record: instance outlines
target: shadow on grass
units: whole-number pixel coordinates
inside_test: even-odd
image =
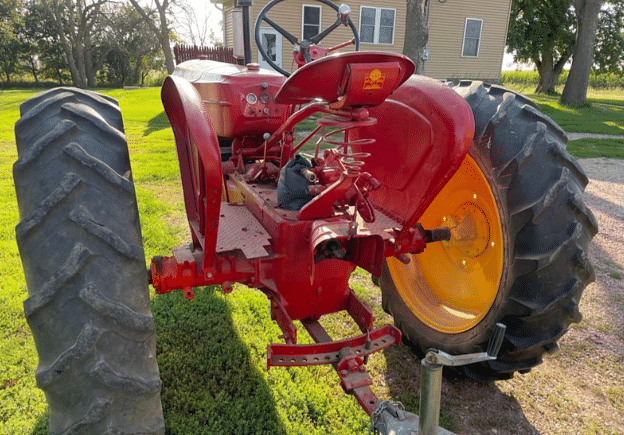
[[[270,389],[261,373],[253,366],[248,348],[238,337],[227,302],[216,295],[214,287],[197,290],[194,301],[186,301],[180,292],[157,296],[152,304],[157,333],[157,348],[158,362],[163,383],[162,398],[167,434],[281,434],[286,433],[278,416]]]
[[[41,417],[40,418],[37,422],[37,423],[31,434],[32,435],[48,435],[49,433],[49,426],[48,424],[49,420],[49,416],[47,413]]]
[[[147,127],[144,131],[143,134],[144,137],[148,136],[152,133],[169,128],[170,124],[166,113],[163,111],[151,119],[147,123]]]
[[[226,301],[215,294],[214,288],[207,288],[196,291],[194,300],[187,302],[179,291],[157,296],[151,303],[156,328],[158,364],[162,381],[161,399],[163,407],[167,435],[285,434],[271,392],[262,375],[253,366],[248,348],[239,338],[233,325],[231,313]],[[48,415],[39,420],[31,435],[48,435]]]

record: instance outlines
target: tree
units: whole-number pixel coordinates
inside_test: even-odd
[[[594,68],[599,72],[613,72],[620,75],[624,75],[624,0],[617,0],[619,1],[606,3],[599,15],[599,22],[594,55]]]
[[[577,19],[577,36],[573,59],[569,74],[560,99],[561,104],[579,107],[585,104],[590,72],[592,68],[596,36],[597,32],[598,17],[603,1],[601,0],[574,0],[574,6]]]
[[[416,67],[415,72],[419,74],[424,72],[424,65],[423,58],[424,50],[428,41],[428,24],[429,0],[406,0],[406,24],[403,53],[413,61]]]
[[[7,83],[11,83],[11,76],[15,71],[19,58],[22,49],[19,37],[23,27],[23,22],[19,13],[22,6],[18,0],[0,0],[0,66],[6,78]]]
[[[119,85],[138,84],[145,77],[142,73],[145,58],[159,52],[160,46],[154,37],[152,32],[142,16],[137,12],[133,6],[120,4],[111,4],[106,9],[102,19],[106,24],[106,34],[112,48],[106,60],[106,73],[110,82]],[[153,20],[153,14],[149,13]]]
[[[35,81],[38,81],[38,77],[50,78],[56,81],[61,85],[71,80],[67,66],[64,51],[58,33],[54,30],[54,26],[51,20],[48,16],[42,3],[37,0],[31,0],[26,5],[24,16],[23,48],[22,56],[29,65]]]
[[[196,10],[193,4],[188,0],[177,0],[175,4],[176,32],[178,36],[187,43],[197,46],[206,46],[210,44],[215,44],[217,39],[214,30],[210,28],[208,20],[215,6],[208,2],[203,2],[203,10]]]
[[[175,69],[175,65],[171,48],[170,39],[170,28],[167,15],[170,7],[173,2],[169,0],[153,0],[155,5],[156,12],[158,13],[158,23],[151,19],[147,10],[140,5],[137,0],[130,0],[131,3],[144,19],[160,43],[162,48],[168,73],[172,73]]]
[[[109,0],[41,0],[58,36],[66,58],[74,86],[83,88],[96,86],[96,71],[101,68],[107,53],[101,52],[97,60],[93,59],[94,50],[93,41],[96,32],[100,30],[97,25],[101,7]]]
[[[553,92],[556,82],[564,67],[572,55],[575,43],[574,27],[575,23],[575,18],[571,8],[572,0],[514,0],[512,6],[510,17],[507,41],[508,51],[514,53],[515,61],[531,62],[535,64],[539,74],[539,82],[535,92]]]

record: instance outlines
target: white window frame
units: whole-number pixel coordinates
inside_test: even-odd
[[[319,5],[314,5],[304,4],[302,5],[301,16],[301,37],[302,41],[304,39],[305,17],[305,8],[308,7],[313,8],[317,8],[319,11],[319,25],[318,23],[319,29],[319,34],[322,30],[322,7]]]
[[[361,5],[360,8],[360,15],[358,31],[361,34],[360,30],[362,26],[363,9],[365,8],[376,9],[375,22],[373,34],[373,42],[367,42],[359,41],[364,44],[387,45],[394,45],[394,41],[396,28],[396,22],[397,14],[395,8],[380,7]],[[392,37],[392,41],[390,43],[384,42],[379,42],[379,36],[381,25],[381,10],[389,10],[393,11]]]
[[[275,61],[276,65],[282,68],[282,35],[278,31],[271,27],[260,27],[260,37],[262,42],[262,34],[270,34],[275,35],[276,46],[275,47]],[[273,67],[269,65],[258,50],[258,62],[262,68],[273,70]],[[264,51],[267,51],[266,47]]]
[[[480,50],[480,45],[482,40],[483,26],[483,19],[475,18],[471,18],[467,17],[465,21],[464,31],[462,45],[461,53],[461,57],[468,58],[478,58]],[[481,23],[477,45],[476,55],[472,56],[473,55],[465,55],[464,53],[466,42],[467,37],[466,35],[468,22],[469,20],[478,21]]]

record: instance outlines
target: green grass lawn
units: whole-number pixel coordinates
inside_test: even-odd
[[[151,297],[157,332],[158,360],[163,382],[162,399],[168,434],[365,434],[369,419],[353,399],[342,392],[338,378],[330,367],[266,369],[266,344],[279,341],[280,330],[270,319],[268,302],[264,294],[240,286],[227,297],[217,287],[198,290],[193,301],[187,302],[179,292]],[[6,90],[0,94],[0,217],[0,330],[3,338],[0,342],[0,434],[47,434],[47,407],[43,393],[36,388],[34,378],[38,358],[22,311],[22,302],[27,295],[13,229],[19,220],[12,178],[12,165],[16,159],[13,126],[19,115],[19,104],[38,91]],[[123,113],[137,191],[146,256],[170,255],[172,247],[188,242],[177,160],[172,133],[160,102],[158,88],[127,90],[107,90],[103,92],[118,99]],[[418,360],[404,344],[372,356],[367,366],[375,381],[374,390],[382,398],[402,401],[411,412],[418,411]],[[556,97],[532,96],[552,118],[571,131],[592,131],[614,134],[624,134],[624,108],[597,105],[573,111],[556,105]],[[378,325],[392,322],[380,309],[378,289],[370,285],[368,274],[357,271],[352,280],[353,289],[374,309]],[[337,314],[324,324],[333,335],[354,334],[354,329],[345,329],[344,316]],[[443,409],[442,424],[452,430],[460,432],[459,423]],[[622,95],[602,96],[600,101],[624,106]],[[300,342],[311,342],[304,329],[300,328]],[[576,141],[582,150],[592,145]],[[620,157],[621,144],[612,154]]]
[[[590,133],[614,135],[624,135],[624,90],[620,89],[612,90],[588,90],[587,106],[580,108],[571,108],[559,104],[559,95],[533,94],[534,87],[513,87],[513,89],[523,93],[537,103],[545,114],[549,116],[567,132],[574,133]],[[580,139],[568,142],[568,151],[578,157],[607,157],[624,158],[624,139]]]
[[[225,296],[218,287],[198,290],[193,301],[187,302],[179,292],[151,297],[157,332],[158,361],[163,381],[162,400],[168,434],[364,434],[370,421],[353,398],[343,394],[337,376],[331,367],[266,369],[266,345],[272,342],[281,342],[277,337],[282,333],[270,318],[268,300],[262,293],[239,286],[232,294]],[[0,94],[0,200],[5,205],[0,211],[0,246],[2,257],[0,264],[0,329],[4,339],[0,343],[0,434],[47,434],[47,407],[43,393],[35,387],[34,374],[37,363],[37,355],[22,310],[22,302],[27,296],[13,228],[19,220],[12,178],[12,165],[17,158],[12,127],[19,116],[19,104],[38,92],[11,90]],[[172,132],[160,102],[158,88],[131,90],[107,90],[103,92],[118,99],[122,109],[137,191],[147,261],[156,255],[171,255],[171,248],[188,242],[179,171]],[[418,366],[405,345],[371,358],[369,368],[379,380],[376,390],[382,397],[403,401],[410,410],[417,412],[418,403],[414,378],[418,372],[403,369],[406,354]],[[380,294],[355,282],[354,289],[373,306],[381,324],[390,322],[375,300]],[[400,391],[391,394],[383,376],[391,365],[401,372],[393,377],[406,384]],[[355,334],[355,330],[344,330],[344,319],[339,316],[325,325],[332,334]],[[313,342],[301,327],[299,336],[302,343]],[[359,272],[353,279],[368,282],[369,277]],[[444,416],[442,422],[453,429],[453,422]]]

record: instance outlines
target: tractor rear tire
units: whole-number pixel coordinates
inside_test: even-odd
[[[579,165],[565,150],[567,138],[562,129],[546,116],[526,97],[500,87],[479,82],[462,82],[454,89],[463,96],[472,108],[476,124],[474,143],[462,167],[423,215],[423,225],[454,226],[452,241],[429,244],[424,253],[412,256],[410,265],[405,265],[392,258],[386,260],[379,281],[384,309],[391,314],[406,338],[421,356],[431,347],[452,354],[484,352],[497,321],[507,325],[505,338],[497,360],[455,368],[461,376],[483,381],[511,378],[516,371],[525,373],[542,361],[542,356],[557,349],[557,341],[567,330],[570,324],[582,320],[578,305],[583,290],[595,277],[588,259],[588,245],[597,231],[597,221],[581,199],[588,179]],[[471,216],[466,225],[458,216]]]
[[[131,176],[128,150],[120,111],[116,101],[106,96],[71,88],[58,88],[37,95],[21,105],[21,117],[15,127],[18,157],[13,169],[21,221],[16,227],[16,236],[23,264],[29,296],[24,302],[25,315],[32,332],[39,357],[36,379],[38,387],[44,390],[50,411],[49,430],[51,434],[163,434],[165,430],[160,399],[161,383],[156,359],[154,321],[150,311],[147,277],[135,191]]]

